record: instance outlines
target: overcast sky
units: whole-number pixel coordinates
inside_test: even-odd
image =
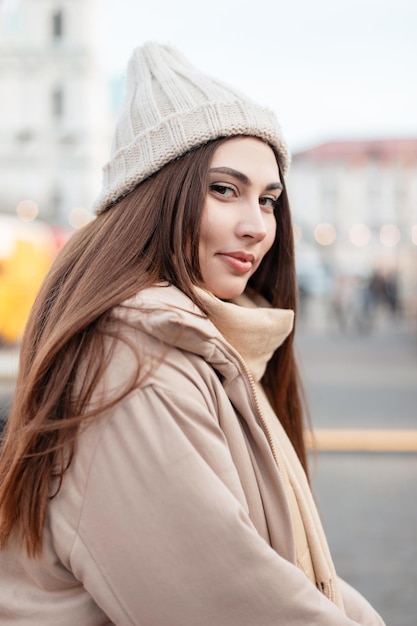
[[[106,7],[107,32],[104,40],[103,61],[111,76],[123,76],[133,48],[150,39],[175,45],[196,65],[201,69],[236,86],[261,103],[275,109],[291,149],[296,150],[330,139],[356,138],[417,137],[417,0],[237,0],[149,0],[145,3],[133,0],[100,0]]]

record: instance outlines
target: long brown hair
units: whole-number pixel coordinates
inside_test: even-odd
[[[103,406],[92,409],[89,403],[111,355],[108,349],[109,323],[112,309],[144,288],[164,279],[175,285],[200,306],[192,285],[201,284],[198,249],[198,235],[202,209],[207,191],[209,167],[215,150],[224,139],[219,139],[198,148],[164,167],[74,235],[59,254],[41,288],[27,324],[20,351],[20,364],[12,407],[5,434],[0,461],[0,546],[4,546],[13,531],[19,532],[30,555],[38,555],[42,547],[42,533],[53,480],[56,493],[74,454],[77,433],[83,421],[96,416],[103,410]],[[277,211],[277,234],[273,246],[250,281],[250,286],[274,306],[296,309],[296,286],[292,228],[287,195],[284,188]],[[301,400],[291,334],[269,364],[262,383],[307,472]],[[137,379],[132,379],[113,401],[113,405],[132,389]],[[80,385],[78,373],[81,366],[87,374]],[[186,241],[188,253],[183,254]]]

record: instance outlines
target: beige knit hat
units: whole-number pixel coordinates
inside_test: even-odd
[[[287,171],[290,159],[289,152],[274,114],[271,110],[261,107],[233,88],[202,73],[188,62],[179,51],[171,47],[149,42],[142,47],[136,48],[128,65],[126,95],[113,140],[110,160],[103,169],[103,185],[101,193],[94,205],[95,212],[100,213],[128,193],[141,182],[170,162],[196,147],[216,138],[240,135],[256,136],[268,142],[277,152],[283,172]]]

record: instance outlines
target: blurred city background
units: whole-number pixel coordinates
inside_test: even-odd
[[[112,133],[123,95],[125,68],[132,49],[149,39],[175,44],[199,67],[233,84],[276,111],[294,158],[287,180],[293,213],[297,269],[300,291],[297,348],[317,437],[318,454],[312,454],[313,482],[339,572],[370,598],[392,626],[414,626],[417,622],[417,262],[417,86],[415,78],[417,6],[413,0],[380,3],[372,0],[315,1],[261,0],[255,4],[214,0],[202,12],[200,4],[187,0],[132,3],[128,0],[0,0],[0,402],[2,419],[6,419],[18,361],[19,342],[30,307],[44,275],[57,253],[74,231],[92,219],[91,206],[100,188],[101,170],[109,154]]]

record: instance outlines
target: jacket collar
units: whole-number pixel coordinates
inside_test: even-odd
[[[294,315],[293,310],[273,309],[263,300],[260,306],[246,295],[241,296],[233,302],[221,301],[202,289],[196,288],[198,296],[208,311],[208,318],[182,291],[166,283],[143,290],[119,307],[116,314],[130,325],[134,326],[166,344],[201,356],[226,378],[234,377],[236,373],[235,368],[231,369],[230,365],[239,361],[239,356],[244,359],[255,380],[261,379],[271,355],[283,342],[292,330]]]

